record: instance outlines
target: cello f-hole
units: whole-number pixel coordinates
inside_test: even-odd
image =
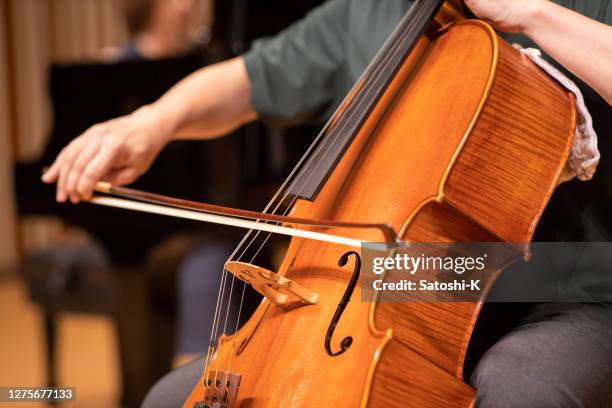
[[[354,256],[355,260],[354,269],[351,278],[331,321],[326,334],[325,343],[326,352],[331,356],[337,356],[343,353],[351,346],[353,339],[351,336],[347,336],[341,341],[339,350],[335,352],[331,350],[331,341],[337,324],[353,293],[359,277],[361,268],[361,262],[360,255],[354,251],[350,251],[343,254],[338,261],[338,265],[342,267],[346,265],[350,256]]]

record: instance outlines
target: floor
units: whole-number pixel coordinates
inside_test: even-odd
[[[64,405],[69,407],[110,408],[118,406],[118,397],[120,388],[119,379],[118,352],[114,332],[114,327],[110,319],[100,316],[65,314],[59,318],[57,343],[58,347],[58,375],[60,385],[76,387],[77,402]],[[45,384],[46,363],[45,358],[41,314],[35,305],[29,302],[26,291],[20,281],[15,278],[3,278],[0,282],[0,348],[0,386],[40,386]],[[19,408],[45,408],[45,404],[20,403]],[[0,403],[0,408],[10,405]]]

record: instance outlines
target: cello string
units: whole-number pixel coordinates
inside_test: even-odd
[[[412,29],[414,25],[416,25],[419,19],[425,16],[425,11],[421,11],[420,15],[418,15],[413,19],[408,20],[410,23],[408,27],[407,34],[413,33]],[[340,132],[344,130],[348,121],[349,123],[354,116],[355,115],[351,115],[348,120],[345,124],[340,130]],[[396,61],[388,61],[388,57],[387,60],[383,62],[385,66],[392,62],[398,62]],[[313,174],[313,172],[309,172],[306,181],[308,181]],[[323,158],[328,154],[330,148],[324,153]],[[296,198],[294,197],[290,206],[295,202]],[[380,76],[377,72],[375,75],[375,79]],[[358,109],[362,101],[361,100],[357,106],[357,110]],[[391,51],[395,52],[397,50],[393,49]],[[373,86],[369,86],[370,90]],[[395,56],[392,53],[391,57]],[[287,211],[285,209],[285,214]],[[283,197],[286,198],[286,195]],[[383,69],[384,71],[384,66]]]
[[[238,327],[240,316],[242,310],[242,306],[244,297],[244,290],[246,286],[244,285],[244,281],[243,284],[243,294],[241,298],[241,302],[236,323],[236,328]],[[254,257],[255,258],[263,246],[266,242],[270,235],[268,233],[268,236],[264,242],[260,247]],[[230,290],[230,294],[228,300],[228,304],[231,299],[233,291],[233,283],[232,281],[232,286]],[[229,308],[228,311],[226,314],[226,318],[224,324],[224,332],[225,332],[227,324],[227,317],[229,312]],[[247,248],[249,247],[256,237],[257,236],[255,236],[252,240],[247,246]],[[312,173],[310,173],[309,175],[309,179],[310,177]],[[241,255],[240,259],[242,257],[242,253]],[[282,191],[282,189],[278,191]],[[290,206],[292,205],[291,203]],[[327,155],[327,152],[326,153]],[[280,205],[280,202],[279,203]],[[278,209],[278,206],[277,207]],[[246,251],[246,248],[245,249]],[[244,254],[244,251],[243,252]],[[233,282],[233,279],[232,280]]]
[[[312,177],[313,172],[312,174],[312,172],[308,174],[308,176],[307,181],[308,179],[308,178]],[[324,158],[327,154],[327,151],[323,156]],[[415,20],[409,20],[412,22]],[[295,201],[295,198],[292,200]],[[284,199],[286,196],[285,194]],[[285,212],[287,211],[286,209]],[[251,244],[250,242],[249,244]],[[413,24],[414,26],[414,23]],[[342,132],[342,129],[341,130]]]
[[[371,64],[378,61],[376,55],[365,70],[366,71],[372,66],[373,73],[367,76],[373,79],[361,89],[366,89],[359,95],[355,95],[358,99],[351,110],[345,113],[344,117],[347,118],[336,133],[342,133],[350,123],[354,121],[356,116],[364,111],[363,104],[369,105],[372,99],[368,93],[381,83],[376,80],[385,79],[383,75],[386,69],[389,65],[396,65],[401,55],[396,55],[396,52],[404,38],[399,37],[399,41],[393,41],[386,55],[382,56],[380,63]],[[296,183],[301,181],[302,185],[306,185],[311,179],[316,169],[320,165],[331,150],[332,144],[330,143],[322,157],[316,164],[312,171],[299,173]],[[409,19],[408,25],[405,29],[406,34],[411,34],[413,29],[417,24],[417,20],[424,16],[426,12],[422,11],[413,18]],[[299,180],[305,177],[307,178],[303,181]],[[402,20],[398,26],[402,26]],[[394,33],[388,36],[392,38]],[[383,48],[387,45],[383,43]],[[361,82],[358,79],[357,83]]]
[[[240,302],[240,306],[238,311],[238,315],[236,321],[235,328],[237,329],[238,325],[239,325],[243,302],[244,300],[244,293],[246,285],[243,281],[243,291]],[[421,15],[412,20],[413,24],[409,25],[407,30],[408,34],[415,31],[412,30],[418,20],[426,14],[424,10]],[[234,344],[232,344],[232,351],[231,349],[227,370],[227,372],[231,372],[231,363],[233,355],[233,350]],[[269,233],[264,242],[260,246],[253,258],[255,258],[259,252],[265,244],[270,236]],[[385,66],[386,66],[393,62],[393,58],[388,58],[381,70],[384,71]],[[313,174],[312,172],[307,176],[309,177]],[[226,315],[226,324],[227,322],[227,313]],[[328,154],[325,152],[324,157]],[[391,57],[394,55],[392,53]],[[309,180],[307,178],[306,182]],[[391,59],[391,61],[388,60]]]
[[[239,323],[244,297],[244,293],[246,286],[246,285],[243,281],[243,293],[241,297],[241,300],[236,323],[236,330],[237,328]],[[418,21],[418,18],[420,18],[424,15],[425,12],[422,12],[420,16],[417,18],[413,19],[411,19],[411,25],[409,25],[407,31],[406,29],[407,34],[409,34],[413,31],[412,29],[415,24],[414,23],[415,20]],[[260,246],[253,258],[255,258],[261,249],[265,244],[269,238],[270,234],[268,234],[266,238],[262,244]],[[229,308],[227,312],[226,311],[226,316],[224,324],[224,333],[227,327],[227,319],[229,312]],[[255,237],[251,240],[243,252],[244,253],[247,248],[252,244],[259,233],[260,232],[259,230]],[[393,61],[386,60],[388,61],[384,61],[385,63],[381,69],[383,72],[385,67],[386,66],[395,61]],[[234,279],[232,279],[232,286],[230,290],[230,294],[228,299],[228,303],[231,299],[231,297],[233,290],[233,283]],[[358,110],[359,107],[361,103],[360,102],[354,110]],[[310,177],[311,177],[312,173],[309,173],[307,181]],[[285,210],[285,212],[290,208],[293,203]],[[392,52],[390,56],[391,60],[392,60],[393,54]],[[327,155],[327,151],[324,155],[324,156]],[[282,191],[282,187],[279,191],[279,192]],[[376,72],[377,76],[379,76],[378,72],[377,74]],[[278,207],[278,204],[276,209],[275,207],[275,211]],[[240,257],[241,259],[242,257],[242,253]],[[295,201],[295,198],[292,200]],[[390,51],[394,51],[393,49]]]
[[[414,29],[422,18],[426,17],[427,10],[423,7],[423,11],[412,19],[410,20],[410,24],[405,29],[406,34],[399,38],[403,41],[407,39],[401,37],[416,37],[416,35],[421,33],[414,33]],[[402,60],[405,54],[398,55],[393,61],[393,54],[386,60],[384,65],[388,65],[393,62],[398,63]],[[243,292],[240,303],[240,306],[236,323],[236,329],[238,326],[242,309],[242,306],[244,298],[244,292],[246,285],[243,281]],[[234,342],[232,344],[232,348],[230,351],[228,364],[227,369],[227,373],[231,372],[231,366],[233,355]],[[259,252],[265,244],[271,235],[269,233],[266,238],[262,244],[257,251],[255,257],[256,257]],[[314,173],[310,172],[308,176],[309,177]],[[323,156],[327,155],[329,148]],[[391,49],[395,53],[396,49]],[[307,183],[308,179],[304,182]],[[391,60],[389,63],[389,58]]]
[[[280,192],[285,188],[288,181],[292,179],[292,175],[297,171],[304,159],[308,157],[310,152],[315,145],[318,139],[324,134],[327,129],[328,125],[326,125],[315,141],[304,155],[300,161],[281,188],[279,190],[268,206],[269,207],[277,198]],[[381,68],[377,71],[383,71],[384,73],[386,66],[396,61],[393,60],[395,49],[396,47],[391,47],[386,60],[383,60],[383,64],[377,66]],[[229,303],[231,302],[232,292],[233,294],[234,277],[233,276],[228,299],[228,309],[226,313],[224,324],[224,328],[223,332],[226,332],[227,326],[227,321],[229,313]],[[240,319],[240,315],[241,315],[246,285],[243,281],[243,289],[235,327],[237,331]],[[348,116],[349,120],[354,116],[354,112],[358,112],[362,104],[363,99],[357,99],[357,104],[351,104],[350,107],[355,107],[351,109]],[[418,18],[410,19],[410,23],[404,32],[406,32],[406,34],[410,34],[413,30],[416,21],[423,16],[425,12],[421,12]],[[369,90],[376,85],[376,79],[382,75],[375,70],[370,78],[374,79],[368,84],[370,89],[365,89],[366,97]],[[244,243],[248,237],[254,231],[250,230],[245,236],[242,241],[228,260],[234,257],[236,253]],[[246,251],[256,239],[260,232],[259,230],[246,246],[239,257],[240,260]],[[257,250],[252,259],[256,258],[260,251],[268,240],[271,234],[267,234],[267,235],[264,241]],[[287,195],[284,195],[283,199],[279,202],[273,211],[274,214],[285,199]],[[285,214],[289,210],[295,201],[297,196],[294,196],[293,200],[285,210]],[[223,297],[225,287],[221,292],[221,303],[224,304]],[[305,183],[309,180],[313,173],[309,171],[308,177],[304,183]],[[343,131],[346,126],[346,123],[349,123],[348,119],[339,131]],[[329,146],[327,150],[324,154],[323,157],[327,155],[330,149]],[[226,270],[224,270],[224,274],[228,274]],[[211,336],[216,337],[215,334]],[[376,57],[372,60],[375,61]],[[388,37],[392,37],[393,34]],[[218,318],[217,320],[217,326],[218,324]],[[411,10],[409,10],[408,15]],[[380,49],[384,49],[384,47]],[[366,70],[369,68],[368,66]],[[263,211],[267,211],[267,209]],[[216,329],[215,332],[216,335]]]

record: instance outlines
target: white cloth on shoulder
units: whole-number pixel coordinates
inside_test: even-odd
[[[597,135],[593,127],[592,118],[586,106],[582,93],[576,84],[564,74],[544,59],[540,50],[533,48],[523,48],[516,44],[514,46],[524,55],[530,59],[544,71],[575,95],[577,115],[576,131],[571,151],[562,176],[560,182],[564,182],[572,179],[576,177],[583,182],[591,179],[595,172],[600,159],[600,153],[598,149],[598,142]]]

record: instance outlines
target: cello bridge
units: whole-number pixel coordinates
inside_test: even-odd
[[[316,304],[320,295],[285,277],[261,267],[247,263],[232,261],[225,264],[226,269],[238,278],[248,283],[257,291],[277,306],[283,306],[297,301],[306,304]]]

